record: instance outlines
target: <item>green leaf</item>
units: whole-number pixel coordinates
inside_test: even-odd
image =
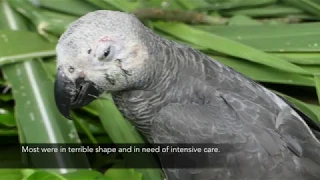
[[[105,174],[106,180],[142,180],[142,174],[134,171],[134,169],[123,169],[115,168],[117,169],[111,168],[107,170]]]
[[[201,29],[206,31],[229,39],[258,49],[263,51],[270,52],[319,52],[320,50],[320,38],[319,40],[320,33],[319,29],[320,23],[303,23],[299,24],[289,24],[267,25],[262,25],[258,26],[254,25],[250,26],[216,26],[218,27],[210,26],[196,26]]]
[[[106,178],[101,173],[96,171],[90,170],[80,170],[76,172],[75,172],[62,175],[65,179],[70,180],[83,180],[81,179],[86,180],[103,180]]]
[[[46,31],[49,33],[51,33],[57,36],[59,36],[65,31],[69,24],[78,19],[79,17],[55,12],[41,9],[42,10],[38,12],[43,16],[46,17],[46,21],[42,24],[38,24],[43,26],[39,27],[41,31]],[[56,43],[56,41],[54,39],[52,42]]]
[[[300,67],[301,67],[308,71],[309,72],[313,73],[314,74],[319,74],[320,72],[320,65],[300,65]]]
[[[208,48],[215,51],[229,55],[241,58],[257,63],[261,64],[281,70],[288,72],[291,72],[305,74],[310,74],[300,67],[288,62],[287,61],[276,56],[271,55],[253,48],[237,42],[205,31],[200,30],[184,24],[178,23],[172,23],[158,22],[153,25],[160,30],[170,34],[185,41]]]
[[[35,171],[31,174],[28,176],[23,179],[25,180],[68,180],[62,176],[58,174],[46,171],[40,170],[36,170],[38,171]]]
[[[320,53],[316,52],[304,53],[293,52],[291,53],[271,53],[273,54],[280,57],[284,58],[288,61],[301,66],[302,65],[320,65]]]
[[[71,15],[81,16],[88,13],[93,11],[98,10],[98,8],[85,1],[73,0],[54,0],[54,2],[46,0],[39,0],[35,1],[30,1],[34,3],[34,5],[39,6],[64,13],[73,14]]]
[[[7,180],[20,180],[22,179],[22,175],[19,169],[0,169],[0,179]]]
[[[88,105],[81,108],[81,109],[87,112],[93,114],[91,115],[99,116],[99,114],[96,109],[94,109],[90,104]]]
[[[13,95],[15,99],[15,115],[18,127],[20,140],[21,143],[77,143],[80,141],[75,128],[73,122],[69,121],[62,117],[55,105],[53,90],[53,82],[48,77],[40,62],[30,59],[20,63],[7,65],[2,67],[2,70],[5,78],[11,86],[13,91]],[[21,16],[11,9],[6,0],[2,0],[0,5],[7,20],[7,25],[11,30],[27,29]],[[72,169],[65,169],[68,165],[72,165],[74,162],[81,163],[84,167],[89,165],[85,155],[79,157],[76,161],[72,161],[72,158],[61,159],[58,152],[56,158],[52,162],[52,164],[56,164],[60,169],[52,170],[62,173],[76,171]],[[35,166],[37,166],[37,161],[32,160]]]
[[[66,29],[66,27],[73,21],[66,23],[65,20],[60,20],[52,17],[52,14],[56,14],[54,12],[50,12],[51,16],[46,14],[45,12],[39,9],[34,6],[29,2],[24,0],[10,0],[9,2],[12,7],[18,12],[20,13],[27,18],[35,25],[37,30],[39,34],[45,37],[49,40],[53,42],[57,42],[57,38],[52,35],[59,35],[63,33]],[[73,19],[68,16],[69,15],[64,15],[68,20]],[[61,14],[60,17],[62,16]]]
[[[79,139],[76,130],[72,121],[68,121],[60,114],[55,105],[53,97],[53,83],[47,76],[39,61],[29,61],[22,64],[15,64],[7,66],[4,70],[8,80],[11,83],[16,104],[15,109],[16,118],[20,128],[20,133],[24,138],[26,143],[78,143]],[[86,164],[86,158],[84,155],[81,163],[81,159],[79,159],[75,162]],[[73,163],[66,161],[66,164]]]
[[[142,7],[142,1],[135,1],[119,0],[116,1],[112,0],[101,0],[103,1],[111,6],[116,8],[121,11],[128,12],[132,12],[137,9],[141,7]]]
[[[317,16],[320,16],[320,2],[317,0],[283,0],[284,2],[288,2],[287,3],[292,5],[298,8],[305,10],[305,11]]]
[[[28,58],[43,57],[55,55],[55,43],[49,43],[36,33],[24,31],[0,30],[0,66],[11,63],[19,62],[23,61]]]
[[[229,57],[213,56],[213,58],[243,74],[257,81],[264,82],[272,83],[287,84],[305,86],[314,86],[314,82],[312,77],[310,76],[302,75],[291,73],[281,71],[277,69],[272,68],[265,66],[250,62],[235,58]]]
[[[95,109],[97,110],[104,128],[115,143],[143,143],[143,141],[139,133],[134,129],[132,124],[131,124],[126,120],[123,117],[114,104],[110,96],[111,95],[102,95],[102,98],[94,101],[91,105]]]
[[[91,4],[96,6],[100,8],[100,9],[113,10],[118,10],[117,8],[109,4],[104,1],[100,0],[85,0],[90,3],[91,3]]]
[[[23,169],[22,168],[21,173],[23,176],[23,178],[24,180],[31,175],[37,171],[34,169]]]
[[[73,115],[72,116],[77,124],[88,137],[91,141],[91,143],[95,144],[99,143],[97,141],[91,132],[88,127],[90,125],[88,124],[81,118],[77,116],[73,113]]]
[[[43,60],[41,61],[42,65],[46,71],[49,77],[52,77],[52,81],[54,82],[56,75],[56,56],[48,58],[45,60]]]
[[[100,121],[97,121],[95,120],[99,118],[94,119],[93,116],[89,116],[83,113],[75,113],[73,116],[75,120],[76,124],[75,124],[78,130],[78,133],[84,132],[85,133],[89,133],[93,135],[94,134],[105,134],[105,130],[104,130]],[[90,135],[86,134],[89,136],[92,136]],[[81,122],[81,126],[80,124]]]
[[[261,22],[254,20],[251,18],[247,16],[241,15],[237,15],[231,18],[230,19],[228,22],[229,27],[230,26],[239,25],[243,26],[241,25],[258,25],[262,24]]]
[[[13,111],[8,109],[9,108],[1,108],[0,106],[0,124],[5,126],[8,127],[15,127],[16,125],[15,119]]]
[[[76,172],[69,173],[62,175],[46,171],[40,170],[26,170],[28,171],[24,172],[25,176],[24,180],[102,180],[106,179],[102,174],[96,171],[88,170],[80,170]]]

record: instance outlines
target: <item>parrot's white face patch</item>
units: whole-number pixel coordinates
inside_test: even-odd
[[[135,17],[121,12],[116,12],[102,10],[87,14],[71,24],[66,31],[60,38],[56,49],[57,53],[57,65],[68,78],[74,82],[80,77],[87,81],[93,82],[96,86],[105,91],[110,91],[108,92],[123,90],[140,81],[144,75],[148,60],[149,54],[145,39],[141,36],[140,32],[144,27],[142,23]]]
[[[147,48],[141,44],[135,43],[127,39],[111,35],[109,36],[102,36],[85,48],[81,47],[81,51],[73,57],[70,54],[70,50],[65,50],[69,47],[64,47],[62,51],[58,50],[62,48],[57,48],[58,60],[58,66],[63,67],[63,70],[70,80],[74,80],[80,77],[92,82],[105,91],[118,91],[129,86],[140,79],[139,75],[148,57]]]

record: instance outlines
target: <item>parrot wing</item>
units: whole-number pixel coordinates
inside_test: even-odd
[[[214,168],[196,169],[165,169],[168,179],[200,180],[215,179],[222,179],[226,180],[246,178],[253,179],[263,179],[296,178],[298,177],[302,179],[308,177],[313,178],[320,177],[318,170],[320,168],[319,145],[309,139],[294,140],[296,137],[305,138],[310,135],[307,129],[301,127],[300,121],[293,121],[289,119],[292,118],[290,109],[285,110],[276,116],[261,106],[253,103],[244,104],[239,107],[240,98],[231,93],[225,94],[221,98],[215,105],[210,104],[206,105],[190,104],[186,105],[173,103],[166,106],[159,112],[152,124],[152,138],[155,143],[203,143],[212,144],[221,151],[213,154],[208,153],[202,160],[208,160],[208,166],[214,164]],[[188,155],[184,157],[177,156],[177,161],[187,161]],[[272,124],[274,117],[278,123],[278,129]],[[302,168],[297,171],[297,167]]]

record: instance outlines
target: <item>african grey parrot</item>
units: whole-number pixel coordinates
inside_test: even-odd
[[[57,78],[55,84],[55,97],[58,109],[65,117],[70,118],[69,108],[77,108],[88,104],[105,92],[111,93],[117,107],[126,118],[132,121],[136,128],[147,138],[150,143],[212,143],[224,149],[225,153],[212,157],[208,156],[209,161],[216,163],[214,167],[203,169],[164,169],[168,180],[265,180],[270,179],[274,180],[287,179],[311,180],[320,179],[320,142],[305,121],[311,124],[310,119],[287,102],[259,84],[191,47],[167,40],[157,35],[147,28],[135,16],[121,12],[100,10],[89,13],[72,23],[60,38],[56,48],[57,56]],[[319,130],[319,126],[312,124],[315,129]]]

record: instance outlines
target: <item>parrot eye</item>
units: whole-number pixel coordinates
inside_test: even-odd
[[[110,53],[110,45],[106,51],[104,51],[104,57],[106,58]]]
[[[108,61],[112,59],[112,54],[113,56],[112,51],[112,46],[108,46],[107,48],[103,49],[101,49],[100,53],[97,54],[101,54],[98,56],[98,60],[101,61]]]

